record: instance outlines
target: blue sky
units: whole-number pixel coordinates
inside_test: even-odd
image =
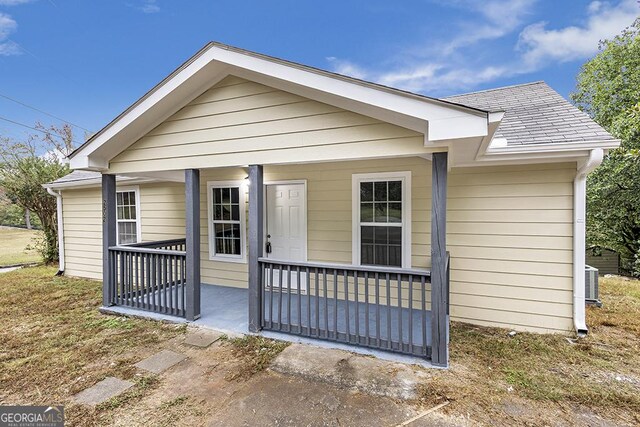
[[[59,123],[56,119],[21,106],[3,97],[9,97],[93,131],[98,130],[210,40],[215,40],[243,48],[433,96],[441,96],[543,79],[565,97],[572,91],[580,65],[596,53],[598,40],[616,35],[640,13],[639,0],[584,1],[578,0],[496,0],[316,1],[288,0],[222,1],[186,0],[0,0],[0,117],[31,125],[38,120],[46,124]],[[29,130],[0,120],[0,136],[22,139]],[[82,141],[84,131],[77,127],[76,139]]]

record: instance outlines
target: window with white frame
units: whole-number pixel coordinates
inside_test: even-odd
[[[117,244],[122,245],[140,242],[139,196],[138,189],[123,189],[116,192],[117,226]]]
[[[208,187],[209,238],[210,258],[228,261],[244,262],[246,258],[245,228],[245,192],[243,187],[240,183],[228,182],[209,182]]]
[[[354,209],[354,264],[399,267],[409,267],[410,261],[410,192],[410,172],[401,172],[399,173],[362,174],[354,175],[353,185]]]

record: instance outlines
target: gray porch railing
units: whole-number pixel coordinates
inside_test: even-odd
[[[185,316],[185,303],[186,263],[185,239],[170,240],[109,247],[109,258],[111,297],[111,304],[183,317]]]
[[[259,258],[261,273],[262,313],[260,326],[264,329],[319,339],[334,341],[429,358],[431,354],[431,317],[428,309],[427,292],[430,288],[430,272],[425,270],[294,262]]]

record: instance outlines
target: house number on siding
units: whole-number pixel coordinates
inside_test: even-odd
[[[102,214],[103,218],[103,223],[106,223],[107,211],[107,201],[103,199],[103,210]]]

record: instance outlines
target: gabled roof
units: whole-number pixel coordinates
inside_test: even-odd
[[[228,75],[233,75],[347,110],[415,131],[425,135],[425,144],[442,144],[446,141],[483,137],[488,134],[488,123],[497,121],[501,115],[496,116],[485,110],[448,101],[416,94],[364,81],[218,43],[209,43],[202,49],[70,155],[71,165],[74,169],[106,170],[111,159],[182,107]]]
[[[543,144],[598,142],[618,142],[610,134],[583,112],[572,105],[543,81],[529,83],[463,94],[444,98],[446,100],[477,108],[488,110],[501,110],[506,112],[500,124],[494,138],[504,138],[508,146]]]

